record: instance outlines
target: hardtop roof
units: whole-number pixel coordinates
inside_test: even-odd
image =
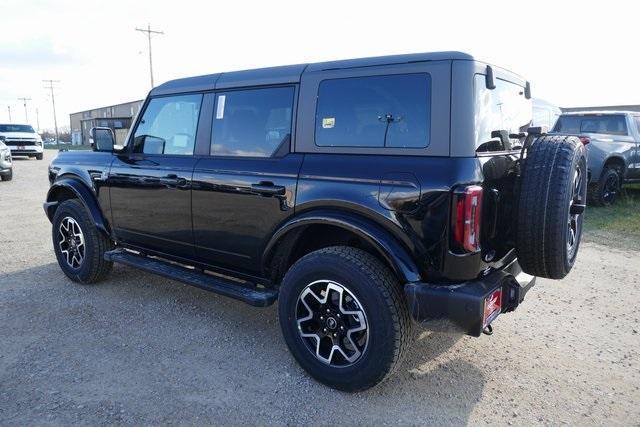
[[[378,66],[418,62],[446,60],[474,60],[473,56],[465,53],[453,51],[445,52],[417,53],[330,61],[308,64],[289,65],[220,73],[176,79],[166,82],[152,89],[150,95],[163,95],[175,93],[201,91],[237,87],[276,84],[298,83],[303,73],[309,73],[330,70]]]

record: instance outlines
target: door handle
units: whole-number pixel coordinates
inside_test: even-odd
[[[171,185],[174,185],[178,187],[184,187],[187,185],[187,181],[185,178],[179,177],[175,174],[168,174],[166,177],[167,183]]]
[[[285,194],[286,190],[285,186],[275,185],[271,182],[259,182],[261,183],[251,185],[251,189],[253,193],[259,194],[267,196],[281,196]]]

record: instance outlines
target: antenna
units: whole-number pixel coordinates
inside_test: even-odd
[[[152,52],[151,35],[154,34],[164,35],[164,32],[156,30],[152,30],[149,23],[147,29],[135,28],[136,31],[142,32],[147,34],[148,41],[149,57],[149,66],[150,74],[151,88],[155,87],[154,86],[153,72],[152,59]]]

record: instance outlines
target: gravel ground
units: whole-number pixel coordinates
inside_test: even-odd
[[[459,335],[441,327],[434,331],[421,330],[399,372],[383,384],[367,392],[349,395],[331,390],[309,379],[288,353],[277,324],[275,307],[260,309],[119,265],[107,281],[95,286],[83,286],[70,282],[57,267],[50,243],[50,225],[41,208],[47,189],[46,167],[54,153],[48,150],[45,161],[15,160],[14,181],[0,184],[0,425],[56,424],[307,424],[507,424],[640,425],[640,263],[636,252],[615,250],[593,243],[583,245],[574,271],[563,281],[540,280],[520,310],[497,318],[494,336],[475,338]]]

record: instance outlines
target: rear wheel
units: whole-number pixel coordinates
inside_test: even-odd
[[[112,242],[99,232],[83,204],[78,199],[72,199],[63,202],[56,210],[52,223],[52,237],[55,254],[60,267],[71,280],[86,284],[98,282],[108,274],[112,267],[112,263],[104,260],[104,253],[113,248]]]
[[[576,258],[581,238],[587,186],[587,174],[585,150],[579,138],[563,136],[545,136],[535,140],[528,149],[522,165],[519,186],[516,250],[520,265],[525,272],[537,276],[554,279],[560,279],[566,276],[572,268]]]
[[[13,176],[13,172],[11,169],[8,174],[2,175],[1,176],[2,181],[11,181]]]
[[[309,374],[322,383],[340,390],[353,392],[370,388],[385,379],[397,366],[409,341],[411,326],[408,310],[397,280],[383,264],[367,252],[349,247],[330,247],[310,253],[295,263],[285,276],[279,293],[279,318],[285,341],[296,360]]]
[[[603,170],[602,176],[597,184],[593,185],[590,189],[590,202],[597,206],[610,206],[615,202],[620,189],[621,178],[618,169],[607,167]]]

